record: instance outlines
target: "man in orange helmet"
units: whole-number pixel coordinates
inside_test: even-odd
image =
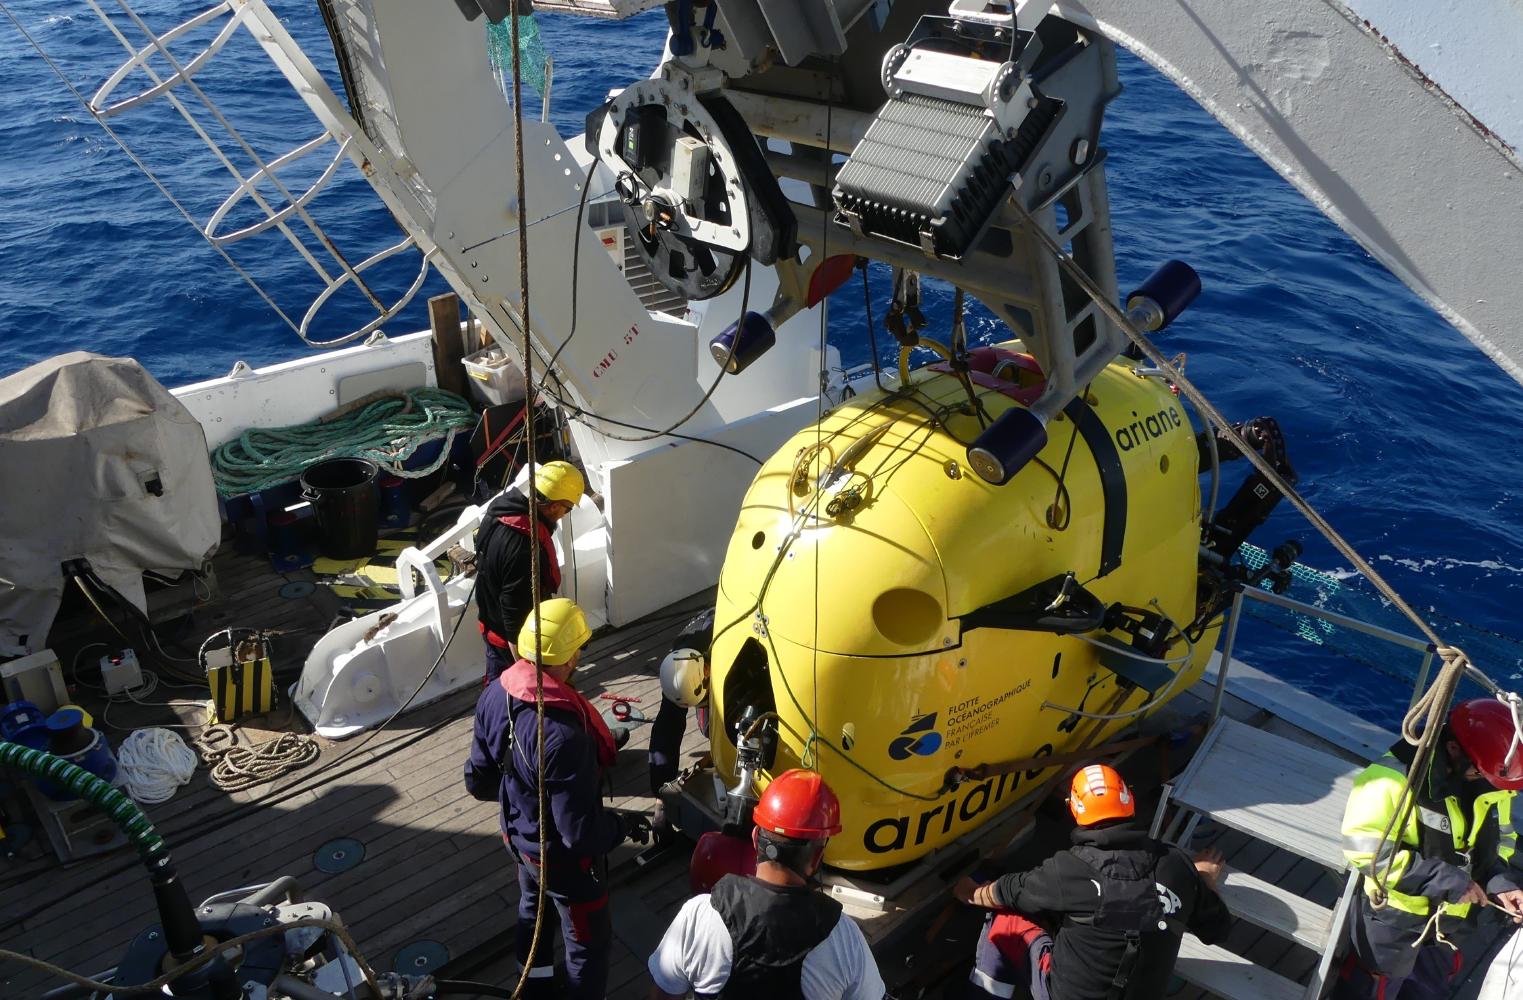
[[[1494,698],[1480,698],[1454,705],[1399,836],[1392,831],[1416,748],[1402,740],[1356,777],[1343,820],[1344,855],[1350,865],[1364,873],[1365,895],[1358,900],[1350,926],[1352,950],[1334,995],[1341,997],[1413,1000],[1448,997],[1450,984],[1461,965],[1459,952],[1440,944],[1427,928],[1436,908],[1442,911],[1436,929],[1452,940],[1462,940],[1481,905],[1491,902],[1517,919],[1523,916],[1523,858],[1517,855],[1517,792],[1523,788],[1523,750],[1512,705]],[[1385,904],[1376,908],[1369,899],[1384,884]]]
[[[952,890],[958,900],[994,911],[987,918],[970,978],[969,997],[1031,997],[1037,1000],[1148,1000],[1164,996],[1185,930],[1209,944],[1226,935],[1230,914],[1213,888],[1223,865],[1220,854],[1208,850],[1192,860],[1183,850],[1151,838],[1134,824],[1135,802],[1131,791],[1112,767],[1091,764],[1074,775],[1068,802],[1075,821],[1074,844],[1032,871],[1004,876],[983,885],[965,877]]]
[[[841,831],[839,801],[818,773],[795,768],[771,781],[753,812],[756,870],[754,876],[728,874],[719,879],[710,892],[694,896],[683,906],[647,965],[653,981],[650,998],[677,1000],[688,995],[772,999],[801,996],[806,1000],[882,1000],[886,989],[862,932],[835,901],[814,891],[810,883],[820,867],[828,838]]]

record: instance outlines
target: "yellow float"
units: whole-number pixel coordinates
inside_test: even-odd
[[[761,469],[745,498],[720,576],[711,657],[711,740],[716,771],[730,786],[805,765],[819,769],[844,803],[843,832],[830,842],[825,861],[844,870],[871,870],[910,862],[986,822],[1054,768],[953,784],[953,769],[1093,747],[1197,680],[1215,643],[1214,625],[1189,641],[1181,630],[1195,618],[1202,517],[1196,433],[1170,386],[1136,374],[1123,358],[1112,364],[1051,425],[1041,454],[1002,487],[989,484],[967,468],[967,445],[989,421],[1039,394],[1041,374],[1018,342],[974,350],[968,379],[940,363],[850,400],[787,442]],[[736,739],[766,735],[765,760],[752,776],[737,770]],[[1047,620],[1068,615],[1067,624],[1048,631]]]

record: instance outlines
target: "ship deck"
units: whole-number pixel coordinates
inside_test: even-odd
[[[319,761],[280,779],[244,792],[224,792],[210,783],[204,768],[168,802],[145,808],[169,843],[192,900],[285,875],[296,875],[308,898],[326,903],[344,920],[374,968],[403,970],[412,949],[426,941],[447,949],[446,974],[512,986],[517,974],[512,952],[517,892],[514,871],[498,835],[496,806],[468,797],[460,779],[477,691],[472,688],[407,714],[372,737],[334,743],[322,739]],[[145,877],[130,851],[122,849],[62,867],[36,842],[0,868],[0,943],[85,974],[112,968],[133,934],[156,919]],[[321,586],[309,594],[281,596],[286,583],[312,579],[308,573],[276,574],[265,559],[238,553],[229,546],[215,560],[219,596],[196,611],[196,635],[233,625],[286,630],[275,655],[298,658],[327,627],[340,602]],[[938,892],[917,905],[864,921],[870,940],[893,943],[880,951],[880,964],[894,996],[936,996],[966,975],[977,918]],[[609,997],[645,997],[645,960],[687,893],[685,850],[675,850],[646,868],[634,864],[637,849],[627,845],[612,858],[614,949]],[[595,702],[626,699],[653,718],[660,698],[656,669],[676,634],[710,596],[702,593],[629,626],[597,634],[585,655],[580,686]],[[1195,846],[1218,845],[1232,866],[1327,906],[1337,901],[1339,880],[1313,863],[1209,824],[1198,833]],[[1231,949],[1292,978],[1304,974],[1317,960],[1313,952],[1240,922],[1227,943]],[[1235,718],[1354,760],[1356,755],[1308,730],[1337,733],[1337,718],[1296,726],[1261,706],[1228,694],[1223,710]],[[636,725],[611,780],[613,805],[650,809],[644,752],[650,726]],[[1050,808],[1038,811],[1035,832],[1007,862],[1026,866],[1066,844],[1066,823]],[[124,728],[165,723],[170,711],[198,722],[196,709],[115,704],[112,708],[113,741],[125,736]],[[0,968],[0,996],[35,997],[58,983],[32,971],[4,963]],[[363,858],[346,872],[324,872],[315,863],[320,847],[342,837],[363,845]],[[1197,719],[1208,711],[1211,691],[1197,689],[1179,695],[1168,709],[1177,720]],[[1139,785],[1158,785],[1180,761],[1135,759],[1128,770]],[[284,705],[258,723],[280,729],[304,729]],[[684,739],[684,761],[696,760],[703,740],[691,725]],[[245,725],[241,738],[258,741],[271,733]],[[1183,985],[1172,997],[1209,995]],[[467,631],[457,641],[477,643]]]

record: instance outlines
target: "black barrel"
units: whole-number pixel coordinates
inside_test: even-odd
[[[378,494],[376,483],[379,469],[373,461],[354,458],[335,458],[319,462],[307,468],[301,476],[303,497],[314,504],[321,531],[323,553],[332,559],[354,559],[375,553],[378,537]]]

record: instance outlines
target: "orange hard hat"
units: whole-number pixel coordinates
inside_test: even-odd
[[[780,775],[769,784],[753,812],[753,821],[759,828],[778,835],[801,840],[822,840],[839,833],[841,829],[839,800],[817,772],[794,768]]]
[[[1068,804],[1076,823],[1082,826],[1090,826],[1103,821],[1128,818],[1135,815],[1135,799],[1130,789],[1115,770],[1108,765],[1098,764],[1084,767],[1073,776]]]
[[[1514,751],[1514,743],[1518,736],[1512,709],[1501,701],[1491,698],[1480,698],[1462,702],[1451,709],[1449,726],[1454,738],[1469,759],[1493,787],[1506,790],[1523,790],[1523,746]]]

